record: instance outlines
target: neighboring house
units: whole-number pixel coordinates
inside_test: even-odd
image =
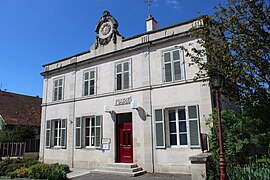
[[[41,115],[41,107],[42,99],[38,97],[35,97],[18,94],[12,93],[10,92],[0,91],[0,130],[11,128],[15,126],[30,126],[34,128],[37,133],[37,138],[39,138],[40,127]]]
[[[202,19],[198,18],[160,29],[155,28],[157,24],[152,16],[147,19],[147,32],[128,38],[121,37],[117,29],[119,24],[106,10],[97,25],[95,30],[97,34],[95,44],[88,51],[44,65],[45,71],[41,73],[44,78],[41,131],[40,159],[48,163],[57,162],[68,164],[72,167],[83,168],[94,168],[107,163],[121,162],[126,163],[130,162],[137,163],[149,172],[183,173],[191,174],[191,163],[188,157],[201,153],[201,143],[200,134],[210,132],[205,123],[206,119],[212,110],[211,93],[210,87],[201,80],[194,81],[193,79],[199,67],[189,66],[190,59],[184,56],[181,46],[191,49],[191,43],[198,47],[197,39],[189,36],[189,30],[202,24]]]

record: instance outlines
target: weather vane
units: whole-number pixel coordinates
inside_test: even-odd
[[[145,0],[146,4],[147,2],[148,8],[148,17],[150,17],[150,6],[153,1],[154,0]]]

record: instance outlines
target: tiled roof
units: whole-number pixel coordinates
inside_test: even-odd
[[[41,98],[23,95],[8,92],[0,91],[0,114],[4,120],[6,124],[11,125],[21,125],[36,126],[40,127],[41,117],[41,106],[42,100]]]

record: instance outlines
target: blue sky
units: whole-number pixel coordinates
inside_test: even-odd
[[[108,10],[117,20],[119,24],[119,31],[125,38],[145,32],[145,20],[147,17],[147,5],[144,0],[81,0],[0,0],[0,89],[16,93],[42,97],[43,78],[40,74],[43,70],[42,65],[82,52],[88,50],[95,40],[95,34],[94,29],[104,10]],[[226,3],[226,0],[152,0],[151,13],[158,22],[158,27],[160,28],[174,24],[200,16],[199,11],[203,14],[211,14],[213,11],[213,7],[220,3]]]

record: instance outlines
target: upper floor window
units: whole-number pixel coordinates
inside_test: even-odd
[[[86,71],[83,74],[83,96],[94,95],[96,90],[96,70],[94,69]]]
[[[61,99],[63,99],[64,83],[64,77],[59,77],[61,78],[54,79],[53,82],[53,101],[63,100]]]
[[[115,69],[116,89],[116,90],[120,90],[129,89],[131,86],[131,64],[130,60],[128,61],[126,61],[119,63],[118,62],[115,66],[116,71]]]
[[[184,79],[183,78],[183,72],[184,68],[183,57],[181,51],[177,49],[177,50],[168,51],[163,53],[163,66],[164,82],[171,82]]]

